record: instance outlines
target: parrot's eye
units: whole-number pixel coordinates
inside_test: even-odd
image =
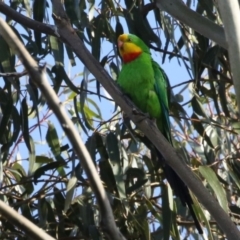
[[[127,41],[130,42],[131,42],[131,39],[129,37]]]

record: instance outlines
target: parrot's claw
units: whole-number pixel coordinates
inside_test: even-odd
[[[135,108],[133,108],[132,112],[134,115],[138,115],[144,117],[138,121],[142,121],[148,118],[152,119],[148,113],[144,113],[140,111]]]
[[[133,107],[132,112],[134,115],[138,115],[143,116],[149,118],[150,117],[148,113],[144,113],[135,108],[134,109]]]
[[[157,122],[156,119],[151,117],[148,113],[144,113],[140,111],[135,108],[134,107],[132,111],[134,115],[138,115],[144,117],[138,121],[140,122],[148,118],[149,119],[153,121],[153,124],[157,126]]]

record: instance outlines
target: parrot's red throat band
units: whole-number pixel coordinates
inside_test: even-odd
[[[128,63],[136,59],[142,52],[140,51],[141,52],[136,52],[126,53],[122,55],[123,61],[124,63]]]

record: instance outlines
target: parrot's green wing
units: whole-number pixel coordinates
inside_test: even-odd
[[[172,144],[171,131],[169,115],[169,98],[170,86],[168,78],[164,71],[160,67],[156,62],[152,61],[152,66],[154,70],[155,84],[155,90],[157,94],[160,103],[161,109],[161,115],[157,121],[158,127],[160,124],[160,130],[168,141]],[[159,160],[162,163],[162,167],[164,170],[165,175],[170,185],[182,202],[184,206],[188,205],[189,209],[199,232],[201,234],[203,233],[199,222],[193,209],[193,201],[188,189],[186,185],[171,167],[167,165],[161,153],[158,150],[157,152]]]
[[[165,137],[172,144],[171,131],[169,116],[169,90],[170,86],[168,78],[163,69],[161,69],[159,65],[154,61],[152,61],[152,65],[154,72],[155,83],[154,87],[158,97],[161,106],[162,114],[162,115],[159,120],[158,126]]]

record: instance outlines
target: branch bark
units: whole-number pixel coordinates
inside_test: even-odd
[[[225,211],[220,206],[216,200],[212,197],[199,180],[195,176],[183,161],[172,146],[171,146],[159,131],[154,123],[150,120],[133,114],[132,109],[136,108],[130,100],[123,94],[100,64],[91,54],[76,34],[69,23],[66,19],[66,15],[61,5],[59,0],[52,0],[55,17],[54,16],[55,22],[58,28],[58,33],[63,42],[69,45],[82,62],[103,86],[113,98],[115,101],[121,108],[139,128],[151,141],[161,153],[166,160],[168,164],[172,167],[205,207],[209,211],[216,221],[221,229],[224,231],[228,239],[240,239],[240,233]]]
[[[0,12],[11,18],[17,22],[22,24],[25,26],[40,32],[43,33],[56,36],[55,30],[56,32],[55,26],[39,22],[25,16],[16,11],[12,8],[8,6],[8,5],[1,1],[0,4]]]
[[[240,19],[239,4],[238,0],[217,0],[224,26],[225,33],[227,41],[227,46],[229,57],[231,70],[233,78],[234,87],[235,89],[238,106],[238,110],[240,113],[240,71],[239,67],[240,61],[240,31],[239,27]]]
[[[26,233],[29,235],[26,235],[32,238],[32,239],[41,240],[55,240],[57,239],[53,238],[41,229],[24,217],[18,213],[13,209],[5,203],[2,201],[0,201],[0,211],[1,213],[8,221],[17,226]],[[0,22],[2,20],[1,18]]]
[[[37,64],[14,33],[6,22],[0,18],[0,33],[14,52],[18,55],[29,74],[33,82],[40,90],[46,99],[49,106],[54,112],[71,143],[75,152],[80,160],[89,179],[92,188],[96,196],[101,214],[102,218],[102,228],[109,240],[110,239],[122,240],[125,239],[121,234],[116,226],[111,207],[104,189],[98,174],[89,153],[86,148],[74,126],[55,92],[49,83],[47,79],[45,71],[40,69]],[[33,239],[53,239],[48,236],[43,236],[43,231],[39,228],[35,226],[34,230],[38,229],[37,234],[31,229],[32,225],[27,224],[23,225],[18,221],[19,215],[13,210],[7,214],[3,207],[3,202],[0,202],[0,212],[20,228],[35,235]]]

